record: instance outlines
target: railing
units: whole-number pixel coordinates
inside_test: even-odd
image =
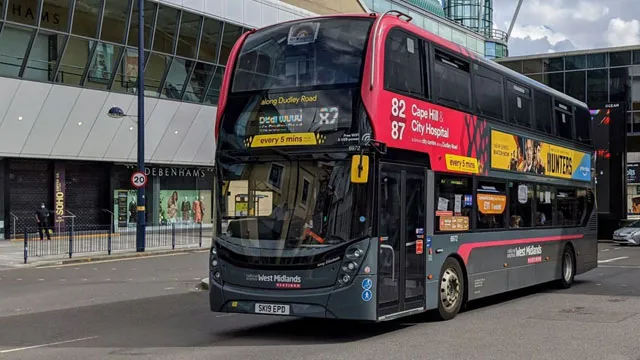
[[[26,264],[30,257],[40,257],[63,256],[72,258],[74,254],[106,254],[110,255],[114,252],[124,252],[136,250],[136,233],[135,228],[121,228],[114,230],[113,222],[108,225],[73,225],[61,232],[51,233],[51,229],[46,229],[49,235],[44,232],[24,230],[24,263]],[[196,224],[172,224],[163,226],[148,226],[146,232],[146,248],[151,250],[168,249],[174,250],[178,247],[202,247],[205,226],[207,231],[211,229],[210,225]]]

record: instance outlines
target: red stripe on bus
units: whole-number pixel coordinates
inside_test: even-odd
[[[480,248],[502,246],[524,244],[538,242],[549,242],[556,241],[580,239],[584,237],[581,233],[576,235],[551,236],[545,237],[529,238],[506,240],[500,240],[485,242],[468,243],[460,246],[458,253],[461,257],[464,263],[467,264],[470,254],[473,249]]]

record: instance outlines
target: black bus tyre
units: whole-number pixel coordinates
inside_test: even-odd
[[[458,261],[454,258],[449,257],[445,261],[442,267],[439,279],[438,298],[438,317],[442,320],[449,320],[454,318],[460,310],[463,304],[466,285],[464,281],[464,276],[463,271]]]
[[[558,286],[563,289],[571,287],[574,281],[576,265],[575,264],[575,255],[573,250],[571,246],[566,245],[563,252],[561,263],[560,279],[558,282]]]

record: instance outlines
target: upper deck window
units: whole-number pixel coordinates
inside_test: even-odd
[[[409,94],[423,95],[421,68],[421,64],[419,42],[417,38],[409,35],[401,30],[392,30],[389,35],[386,41],[385,68],[384,82],[386,88]]]
[[[314,19],[277,25],[257,32],[248,36],[238,57],[233,81],[232,92],[238,92],[328,85],[355,84],[360,82],[366,42],[373,19],[365,18],[330,18],[326,19]]]

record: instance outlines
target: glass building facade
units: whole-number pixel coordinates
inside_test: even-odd
[[[627,132],[631,135],[640,135],[640,46],[633,48],[603,49],[586,52],[571,52],[540,56],[529,56],[496,60],[501,64],[573,97],[587,103],[591,109],[600,108],[609,102],[626,102],[628,111]]]
[[[493,28],[493,20],[491,1],[486,1],[490,4],[482,7],[483,15],[479,26],[477,17],[479,6],[470,4],[469,0],[463,1],[445,1],[445,7],[440,7],[438,0],[359,0],[370,12],[383,13],[389,10],[396,10],[404,12],[413,18],[413,23],[437,35],[462,46],[482,56],[490,59],[508,56],[506,33]],[[462,15],[475,11],[476,17],[472,19]],[[475,3],[481,0],[471,0]],[[438,3],[437,7],[432,3]]]
[[[128,94],[136,94],[138,31],[138,5],[136,0],[0,0],[0,76],[75,86]],[[145,96],[210,105],[216,105],[224,68],[231,49],[236,40],[246,29],[242,26],[150,1],[145,1],[145,67],[144,72]]]

